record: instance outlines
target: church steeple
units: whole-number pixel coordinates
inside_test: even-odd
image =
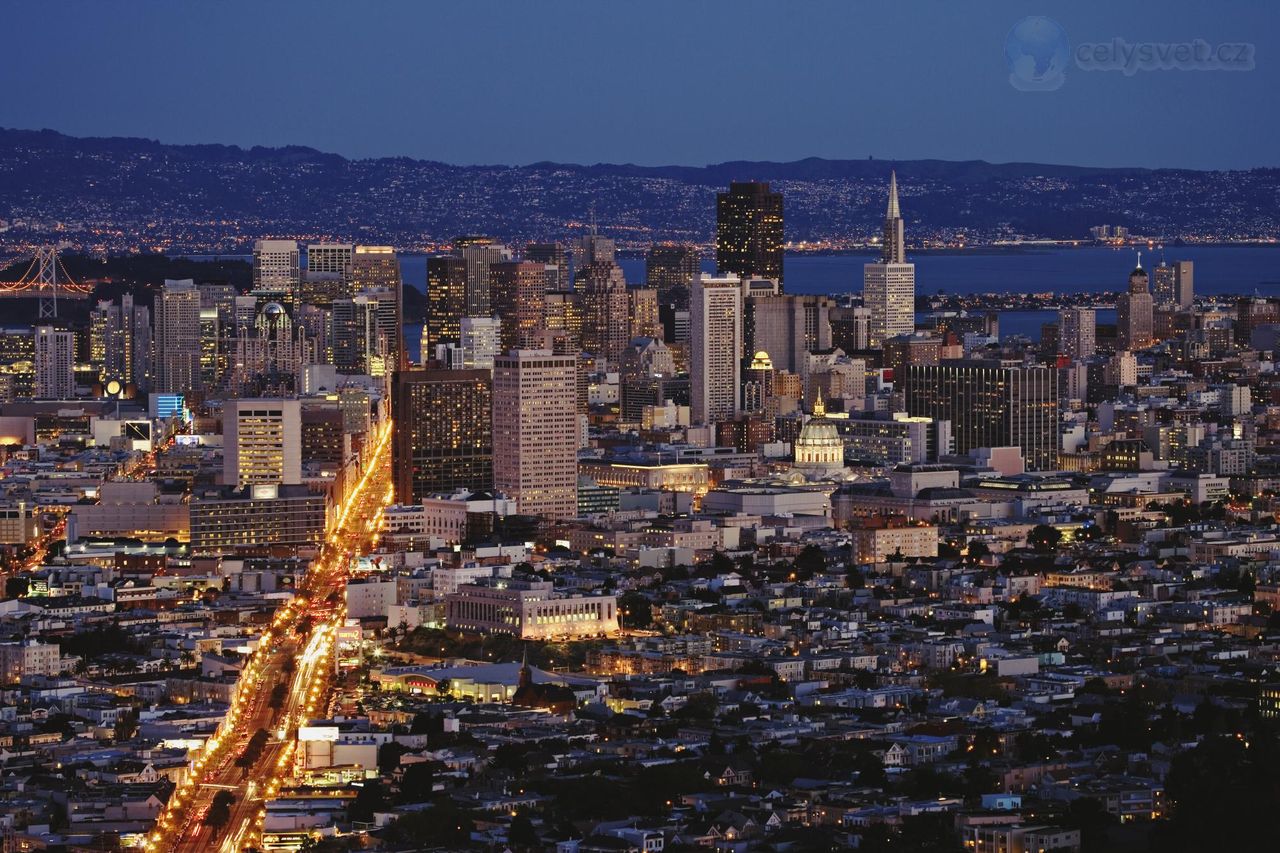
[[[518,677],[518,688],[522,688],[532,684],[532,677],[530,668],[528,663],[527,644],[522,647],[522,662]]]

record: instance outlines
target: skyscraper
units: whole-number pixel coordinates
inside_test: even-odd
[[[463,318],[461,324],[460,345],[464,368],[492,370],[496,356],[501,350],[499,343],[501,332],[500,320],[484,316],[483,318]]]
[[[36,327],[34,342],[34,397],[42,399],[67,400],[75,397],[75,382],[74,378],[75,364],[75,336],[73,332],[45,325]]]
[[[699,248],[690,245],[668,244],[651,246],[646,255],[646,282],[648,287],[656,290],[658,294],[659,318],[662,325],[664,340],[672,344],[678,340],[677,327],[679,318],[683,318],[683,328],[686,333],[684,340],[687,341],[687,325],[690,287],[693,278],[700,270],[701,262]]]
[[[700,254],[697,246],[674,244],[658,244],[650,247],[646,254],[646,285],[657,290],[661,301],[671,301],[681,308],[687,308],[689,290],[693,277],[700,272]]]
[[[402,326],[398,324],[404,318],[402,276],[399,261],[393,247],[387,246],[356,245],[352,256],[348,293],[357,294],[368,291],[389,292],[395,295],[397,324],[393,338],[389,343],[392,349],[389,354],[392,368],[404,367],[405,352]]]
[[[783,199],[781,193],[771,191],[768,183],[750,182],[732,182],[728,192],[717,194],[717,272],[722,275],[733,274],[743,278],[760,277],[783,282],[784,232]]]
[[[531,243],[527,244],[524,254],[524,259],[544,265],[548,277],[547,290],[568,290],[571,284],[568,254],[564,245],[560,243]]]
[[[253,256],[253,291],[267,301],[278,301],[291,308],[298,300],[300,283],[300,255],[298,243],[293,240],[259,240],[254,243]]]
[[[307,268],[300,286],[301,301],[307,304],[329,306],[334,299],[349,295],[353,248],[352,244],[319,243],[308,245],[306,254]]]
[[[491,264],[511,260],[511,252],[507,247],[485,238],[463,238],[456,242],[463,244],[454,251],[466,263],[465,308],[465,316],[489,316],[492,312],[490,301],[491,287],[489,278]]]
[[[90,312],[89,327],[89,361],[99,381],[105,381],[111,377],[122,381],[122,352],[121,317],[119,307],[111,301],[99,301],[94,309]]]
[[[878,262],[864,265],[864,306],[870,310],[869,343],[871,348],[881,347],[886,339],[914,332],[915,290],[915,265],[905,261],[903,221],[901,217],[895,173],[891,173],[888,204],[883,231],[882,259]]]
[[[1154,302],[1156,306],[1163,307],[1176,305],[1176,290],[1174,268],[1163,261],[1154,269],[1152,278]]]
[[[334,301],[331,312],[331,332],[330,337],[333,353],[333,363],[341,373],[387,376],[398,367],[398,355],[396,348],[400,335],[400,325],[396,295],[388,291],[373,291]]]
[[[544,296],[546,285],[545,266],[539,263],[530,261],[506,261],[492,264],[490,268],[491,310],[500,317],[502,332],[500,346],[502,351],[518,348],[525,345],[529,333],[542,326],[544,315]]]
[[[155,301],[155,373],[154,390],[163,393],[187,394],[201,387],[200,293],[191,279],[183,280],[166,280]]]
[[[584,269],[593,264],[613,264],[616,259],[616,244],[614,240],[599,234],[593,219],[590,232],[580,238],[573,260],[575,269],[574,278],[580,278]]]
[[[1129,277],[1127,292],[1121,294],[1117,302],[1117,321],[1119,342],[1122,349],[1135,351],[1147,348],[1153,344],[1154,322],[1154,300],[1148,289],[1148,276],[1141,266],[1139,255],[1138,264]]]
[[[623,270],[612,260],[611,248],[606,261],[604,252],[591,253],[599,259],[574,270],[581,307],[581,347],[585,351],[606,359],[615,364],[619,362],[630,338],[629,317],[629,299]]]
[[[486,491],[493,487],[493,447],[490,415],[492,392],[488,370],[406,370],[396,372],[393,381],[392,401],[394,430],[392,447],[396,498],[401,504],[417,503],[431,494],[453,492],[459,489]]]
[[[307,245],[307,273],[321,273],[337,275],[345,279],[349,277],[351,273],[354,248],[352,244],[320,243]]]
[[[766,352],[774,368],[802,375],[808,374],[807,353],[832,348],[832,331],[830,316],[834,303],[826,297],[803,295],[782,294],[774,296],[748,297],[744,304],[744,353]]]
[[[544,294],[545,326],[548,330],[563,332],[567,341],[568,351],[577,352],[581,349],[582,321],[582,307],[576,293],[570,291],[557,291]]]
[[[1194,302],[1194,266],[1192,261],[1178,261],[1173,264],[1174,276],[1175,304],[1183,310],[1191,308]]]
[[[302,483],[301,416],[300,401],[295,399],[237,399],[225,403],[223,418],[223,484],[239,487],[247,485],[292,485]]]
[[[514,350],[496,359],[493,374],[493,440],[495,488],[515,500],[520,513],[555,519],[573,518],[577,513],[577,450],[578,446],[577,381],[577,358],[573,355],[554,355],[550,350]]]
[[[628,335],[629,341],[639,337],[654,338],[661,340],[664,336],[660,316],[658,294],[654,288],[631,288],[628,292],[630,329]]]
[[[1058,339],[1059,343],[1058,352],[1066,356],[1073,362],[1088,359],[1096,353],[1096,312],[1093,308],[1073,308],[1061,309],[1058,314]]]
[[[708,424],[735,417],[740,411],[741,368],[743,355],[743,303],[740,278],[736,275],[714,276],[699,274],[694,278],[690,298],[691,338],[691,418],[697,424]]]
[[[1019,446],[1028,469],[1052,470],[1057,468],[1058,442],[1057,370],[1040,366],[1006,366],[994,360],[945,360],[935,365],[910,365],[907,370],[906,403],[909,415],[950,421],[955,451],[961,454],[980,448]]]
[[[428,257],[427,264],[427,308],[424,332],[428,347],[459,342],[461,319],[467,315],[467,264],[462,258],[452,256]]]

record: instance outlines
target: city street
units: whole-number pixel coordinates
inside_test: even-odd
[[[231,706],[222,724],[197,758],[186,781],[173,793],[149,838],[147,849],[159,851],[238,851],[255,845],[260,839],[265,800],[275,796],[291,773],[298,727],[326,709],[336,634],[345,616],[343,593],[351,558],[370,549],[376,541],[382,513],[391,496],[389,455],[391,424],[382,426],[362,477],[337,513],[320,554],[301,581],[297,597],[281,608],[240,676]],[[204,821],[220,790],[231,793],[230,817],[219,830]],[[288,684],[282,703],[270,701],[277,684]],[[255,733],[262,731],[267,739],[250,756]]]

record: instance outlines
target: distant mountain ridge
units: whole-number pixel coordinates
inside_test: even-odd
[[[933,160],[902,161],[805,159],[791,162],[729,162],[699,167],[550,163],[464,166],[400,157],[355,160],[301,146],[244,148],[219,144],[175,145],[135,138],[77,138],[51,131],[0,129],[0,218],[15,223],[0,242],[35,241],[48,232],[89,251],[155,247],[186,251],[239,251],[259,236],[280,236],[390,243],[402,248],[429,248],[462,233],[485,233],[508,240],[565,239],[580,233],[592,207],[603,230],[624,244],[639,245],[658,240],[710,241],[714,233],[715,194],[733,180],[767,180],[785,192],[787,240],[846,246],[877,234],[889,169],[898,170],[909,241],[985,243],[1012,238],[1087,239],[1089,226],[1114,223],[1157,238],[1228,240],[1280,238],[1280,168],[1231,172]]]

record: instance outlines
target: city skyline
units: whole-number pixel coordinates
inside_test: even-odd
[[[922,0],[440,4],[71,2],[15,5],[2,124],[150,129],[193,145],[0,129],[0,848],[124,853],[347,853],[431,850],[526,853],[1175,853],[1272,849],[1280,745],[1280,168],[1213,170],[1272,156],[1275,11],[1179,0],[1100,7]],[[1197,161],[1200,171],[921,159],[979,149],[1041,158]],[[719,161],[709,166],[454,165],[406,156],[359,158],[395,148],[466,164],[491,157]],[[224,146],[253,139],[313,139],[320,148]]]

